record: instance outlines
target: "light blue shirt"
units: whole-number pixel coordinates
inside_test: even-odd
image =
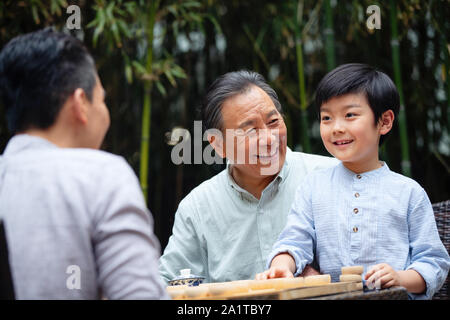
[[[123,158],[106,152],[90,149],[60,148],[44,139],[26,134],[13,136],[8,143],[4,153],[0,158],[0,217],[5,223],[13,281],[17,299],[97,299],[104,297],[111,299],[150,299],[169,298],[158,273],[157,265],[160,254],[160,244],[153,232],[153,219],[147,208],[135,174]]]
[[[443,284],[448,274],[450,263],[449,256],[439,237],[431,204],[425,191],[418,183],[411,179],[391,171],[386,164],[376,170],[356,175],[341,163],[334,167],[316,171],[307,176],[296,192],[295,198],[285,226],[269,257],[268,266],[275,255],[282,252],[289,252],[296,261],[296,276],[310,263],[315,255],[322,274],[331,274],[332,281],[338,281],[342,266],[363,265],[365,274],[370,266],[381,263],[387,263],[396,270],[415,269],[426,281],[426,292],[422,295],[410,294],[410,298],[421,299],[431,299],[433,295]]]
[[[255,274],[264,270],[266,260],[274,243],[286,222],[286,218],[293,200],[296,189],[307,173],[315,169],[328,167],[336,164],[337,160],[333,158],[296,152],[288,149],[285,162],[279,174],[263,191],[259,200],[235,183],[229,171],[230,167],[195,188],[180,202],[175,218],[172,235],[161,259],[159,269],[162,277],[166,282],[176,277],[181,269],[190,268],[193,274],[206,277],[205,282],[219,282],[254,278]]]

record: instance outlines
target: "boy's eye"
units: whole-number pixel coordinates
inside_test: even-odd
[[[347,118],[352,117],[357,115],[354,113],[347,113],[346,116]]]
[[[330,120],[330,117],[328,116],[322,116],[321,119],[321,121],[326,121]]]

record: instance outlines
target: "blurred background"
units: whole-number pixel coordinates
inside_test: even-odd
[[[204,93],[215,78],[229,71],[248,69],[261,73],[276,91],[282,104],[288,129],[288,145],[292,150],[328,155],[320,139],[318,122],[313,103],[315,88],[322,77],[330,70],[343,63],[360,62],[372,65],[387,73],[395,82],[400,92],[402,108],[397,126],[381,150],[381,159],[386,161],[391,169],[415,179],[427,192],[432,203],[450,199],[450,57],[450,0],[335,1],[329,0],[310,1],[292,0],[277,1],[251,0],[148,1],[104,0],[39,0],[19,1],[1,0],[0,5],[0,48],[15,36],[49,26],[82,39],[95,58],[102,83],[107,93],[106,101],[111,113],[111,125],[102,149],[125,157],[139,178],[155,221],[155,230],[163,250],[171,233],[175,214],[179,201],[199,184],[222,170],[225,165],[187,164],[175,165],[171,160],[171,151],[176,143],[170,135],[177,127],[190,131],[192,144],[194,121],[201,119],[198,112]],[[0,154],[10,137],[5,120],[5,106],[0,105]]]

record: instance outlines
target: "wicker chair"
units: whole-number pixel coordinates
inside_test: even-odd
[[[448,252],[450,252],[450,200],[440,202],[432,205],[434,211],[436,222],[440,237],[442,241]],[[444,284],[440,290],[433,296],[433,300],[446,300],[450,299],[450,276],[448,276]]]
[[[14,300],[15,296],[13,282],[9,262],[8,251],[8,247],[6,238],[6,234],[3,221],[0,218],[0,300]]]

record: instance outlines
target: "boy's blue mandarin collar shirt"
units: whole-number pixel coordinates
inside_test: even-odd
[[[342,266],[363,265],[365,274],[370,266],[381,263],[387,263],[397,270],[415,269],[424,279],[427,286],[426,294],[420,295],[409,294],[411,298],[421,299],[430,298],[446,279],[450,265],[449,256],[439,237],[431,204],[424,190],[418,183],[411,179],[391,171],[385,162],[380,168],[357,175],[340,163],[334,167],[315,171],[308,175],[298,189],[286,225],[267,260],[267,268],[274,256],[282,252],[288,252],[294,257],[297,268],[297,275],[311,262],[315,254],[321,273],[331,275],[333,281],[338,281]]]

